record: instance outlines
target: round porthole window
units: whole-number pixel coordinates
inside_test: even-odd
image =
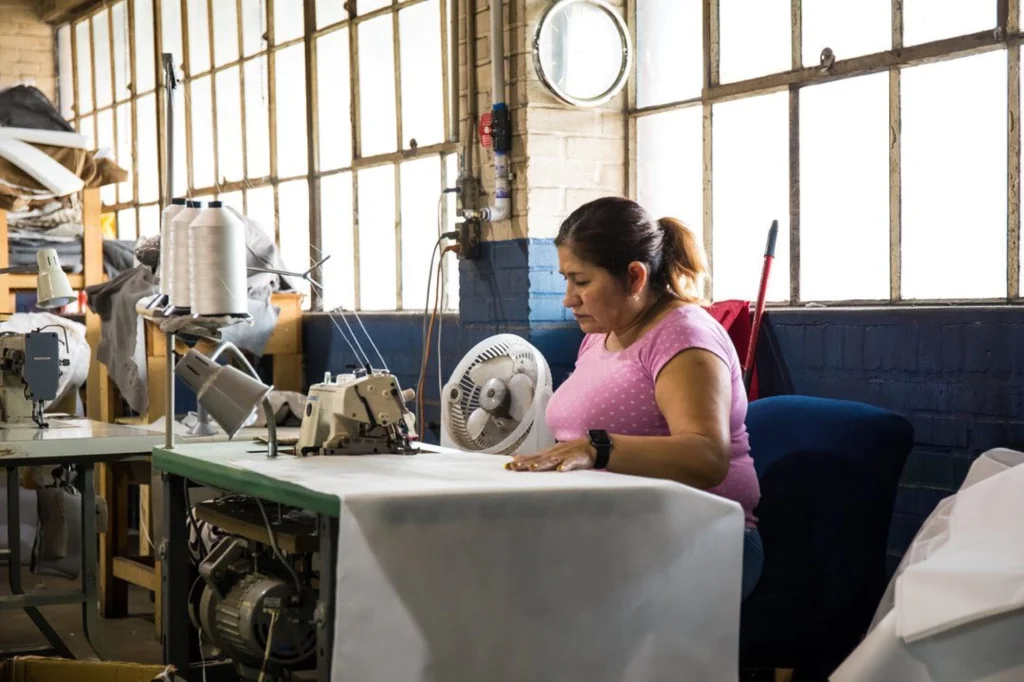
[[[631,69],[632,49],[629,31],[620,13],[602,0],[557,0],[546,9],[537,26],[534,38],[534,65],[541,80],[549,91],[563,102],[579,107],[592,107],[605,103],[621,91],[627,80]]]

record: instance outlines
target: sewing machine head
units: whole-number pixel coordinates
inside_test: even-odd
[[[404,454],[412,452],[409,435],[414,429],[413,417],[405,405],[412,391],[402,391],[395,376],[386,372],[360,372],[353,374],[339,375],[332,379],[330,375],[325,376],[325,381],[310,388],[295,453],[300,456],[315,454]]]
[[[59,339],[57,333],[36,331],[28,334],[6,333],[0,334],[0,422],[15,423],[30,421],[41,427],[48,425],[43,419],[43,406],[45,401],[55,400],[57,394],[62,367],[70,364],[68,359],[61,360],[59,352]]]

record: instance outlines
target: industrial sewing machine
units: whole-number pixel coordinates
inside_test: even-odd
[[[20,423],[30,420],[42,429],[49,426],[44,419],[43,402],[56,399],[62,367],[69,365],[69,359],[60,359],[59,348],[60,339],[56,333],[36,331],[26,334],[10,332],[0,333],[0,423]]]
[[[403,454],[412,452],[409,434],[415,431],[414,417],[405,404],[415,396],[411,389],[402,391],[395,376],[387,372],[359,370],[353,374],[325,375],[324,382],[311,386],[295,451],[300,457],[313,454],[334,455],[353,455],[386,453]]]

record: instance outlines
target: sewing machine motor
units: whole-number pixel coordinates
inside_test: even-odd
[[[48,426],[43,419],[43,402],[54,400],[57,396],[62,367],[70,364],[69,359],[60,359],[59,338],[56,333],[36,331],[27,334],[7,333],[0,335],[0,421],[7,423],[16,423],[30,420],[40,427]]]
[[[405,403],[415,394],[410,390],[402,391],[395,376],[386,372],[360,372],[338,375],[333,380],[328,373],[323,383],[314,385],[310,388],[295,453],[300,456],[315,454],[333,455],[386,454],[407,454],[413,452],[410,442],[410,433],[414,432],[414,418]]]

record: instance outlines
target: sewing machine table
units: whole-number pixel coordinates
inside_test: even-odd
[[[149,455],[154,447],[162,442],[161,435],[135,428],[57,415],[48,415],[49,428],[41,429],[30,423],[0,424],[0,463],[7,472],[8,558],[10,595],[0,596],[0,611],[20,608],[26,612],[49,643],[48,651],[67,658],[73,658],[70,650],[41,614],[36,607],[60,604],[82,604],[84,635],[98,658],[105,658],[90,636],[99,620],[97,589],[97,541],[96,506],[93,468],[95,463],[124,460]],[[19,508],[20,486],[18,468],[51,465],[73,465],[78,465],[84,483],[82,494],[82,560],[81,587],[75,591],[41,594],[26,593],[21,583],[21,548]],[[2,651],[2,656],[7,657],[27,652]]]

